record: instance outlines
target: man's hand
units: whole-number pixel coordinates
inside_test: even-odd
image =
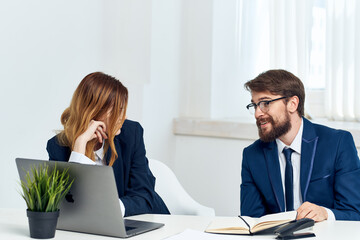
[[[328,216],[327,212],[325,208],[309,202],[304,202],[297,210],[297,219],[305,218],[309,218],[312,219],[317,222],[320,222],[324,220],[327,220]]]

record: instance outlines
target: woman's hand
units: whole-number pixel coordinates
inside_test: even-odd
[[[102,143],[104,139],[108,139],[106,132],[106,126],[104,122],[100,121],[91,120],[88,127],[86,131],[79,136],[75,141],[74,147],[73,151],[80,153],[85,154],[86,146],[87,143],[93,139],[97,138],[98,143]]]

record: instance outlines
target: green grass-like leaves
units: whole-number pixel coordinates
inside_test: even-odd
[[[26,202],[29,211],[48,212],[53,212],[58,210],[61,200],[63,199],[70,189],[74,180],[74,179],[70,181],[70,177],[68,173],[68,169],[61,171],[56,169],[56,164],[52,171],[50,171],[48,166],[46,164],[36,167],[34,166],[31,168],[32,178],[29,171],[27,172],[25,177],[25,181],[21,181],[22,196]]]

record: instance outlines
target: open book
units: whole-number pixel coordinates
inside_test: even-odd
[[[266,215],[262,217],[258,218],[254,218],[246,216],[232,217],[219,217],[213,220],[204,232],[212,233],[233,234],[272,234],[277,227],[284,224],[292,221],[296,219],[297,213],[296,211],[290,211],[288,212],[284,212],[273,214]]]

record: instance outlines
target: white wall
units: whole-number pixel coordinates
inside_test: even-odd
[[[102,14],[100,1],[54,1],[38,0],[34,1],[15,0],[13,1],[0,1],[0,27],[1,31],[0,50],[0,70],[1,92],[0,97],[1,111],[0,124],[2,128],[2,136],[0,140],[2,166],[0,172],[0,188],[3,193],[0,202],[0,207],[12,207],[25,206],[18,192],[18,177],[14,159],[20,157],[47,159],[47,154],[45,150],[47,140],[54,134],[53,130],[61,128],[59,118],[61,113],[69,103],[73,90],[84,75],[99,68],[101,52],[101,37],[98,33],[101,29]],[[82,11],[85,4],[87,11]]]
[[[181,13],[182,9],[181,0],[172,1],[164,0],[153,1],[152,12],[151,51],[151,68],[150,81],[144,85],[143,100],[143,116],[142,121],[145,132],[144,134],[147,148],[147,155],[152,158],[158,159],[170,166],[173,164],[175,153],[175,137],[172,132],[172,124],[173,118],[179,114],[180,102],[181,102],[179,89],[181,84],[180,62],[181,48],[180,50],[181,34]]]
[[[184,187],[196,200],[205,205],[215,209],[216,215],[225,216],[237,216],[240,212],[240,193],[242,152],[243,148],[252,143],[252,141],[217,138],[182,136],[178,135],[176,139],[176,163],[175,170],[177,175]]]

